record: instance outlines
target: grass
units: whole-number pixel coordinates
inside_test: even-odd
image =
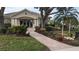
[[[50,50],[48,48],[39,42],[35,39],[29,36],[30,37],[26,36],[20,37],[19,36],[11,35],[0,35],[0,51],[41,51]]]

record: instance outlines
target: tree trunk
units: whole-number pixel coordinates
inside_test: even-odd
[[[41,28],[44,28],[44,22],[42,18],[41,23]]]
[[[4,27],[4,13],[5,7],[1,7],[0,14],[0,29],[1,31]]]
[[[71,21],[70,19],[69,26],[69,36],[71,32]]]
[[[41,28],[45,28],[45,20],[41,19],[41,23],[39,24],[41,24]]]
[[[42,22],[41,26],[42,24],[42,28],[45,28],[46,21],[48,17],[50,14],[50,12],[55,8],[53,7],[51,8],[49,8],[46,12],[44,17],[43,15],[43,11],[41,11]]]
[[[41,24],[40,22],[41,28],[43,28],[43,16],[44,18],[43,14],[43,10],[41,8],[40,12],[41,16]]]
[[[62,36],[64,36],[64,21],[62,17]]]
[[[62,22],[62,37],[64,34],[63,35],[64,30],[64,24]]]
[[[2,16],[0,16],[0,29],[3,28],[4,24],[4,17]]]

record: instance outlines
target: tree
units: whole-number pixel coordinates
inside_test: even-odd
[[[71,29],[71,25],[73,25],[71,24],[78,25],[78,19],[77,18],[79,13],[78,12],[75,8],[72,7],[68,7],[67,10],[67,20],[69,24],[69,35],[71,32],[70,33]]]
[[[70,34],[70,30],[72,21],[73,21],[77,22],[75,23],[78,24],[77,16],[78,18],[77,14],[78,16],[78,11],[73,7],[58,7],[56,8],[57,10],[55,17],[55,21],[63,23],[62,24],[62,34],[63,36],[64,24],[65,24],[69,23],[68,27],[69,25],[69,32]]]
[[[39,9],[41,17],[41,27],[44,28],[46,23],[46,21],[48,18],[48,17],[51,13],[54,8],[55,7],[34,7],[38,9]]]
[[[4,13],[5,7],[1,7],[0,12],[0,31],[4,26]]]
[[[57,11],[55,15],[55,22],[61,22],[62,26],[62,36],[63,36],[64,24],[64,18],[66,10],[66,8],[64,7],[57,7],[57,9],[56,7]]]

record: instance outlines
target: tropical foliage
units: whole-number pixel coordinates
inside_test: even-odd
[[[62,25],[62,33],[63,35],[63,31],[64,27],[63,29],[64,25],[70,26],[69,27],[69,34],[70,32],[71,25],[78,25],[78,21],[77,17],[78,19],[78,14],[79,14],[77,10],[73,7],[57,7],[56,9],[57,11],[54,16],[55,16],[55,22],[57,22],[62,23],[63,27]]]

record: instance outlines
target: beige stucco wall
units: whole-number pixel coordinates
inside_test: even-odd
[[[19,19],[13,18],[11,20],[11,26],[20,26],[20,22]]]
[[[38,20],[34,20],[34,22],[33,27],[38,26],[40,26],[40,20],[36,19]]]
[[[4,18],[4,24],[9,23],[11,23],[11,19],[9,18]]]

